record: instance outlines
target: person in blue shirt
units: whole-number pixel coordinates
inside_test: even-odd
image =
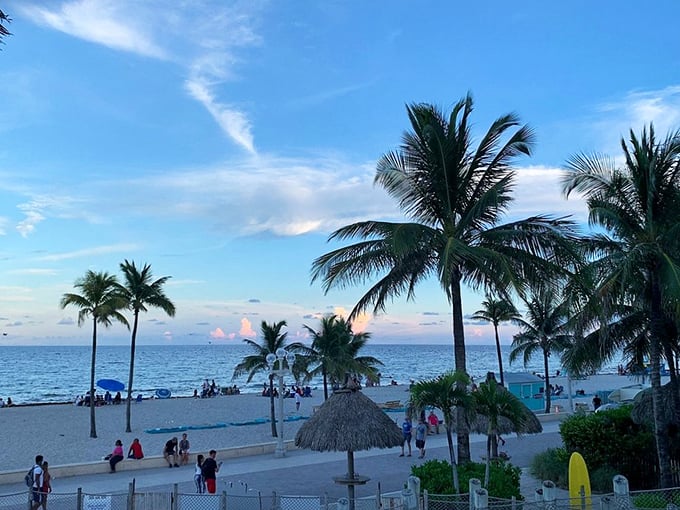
[[[403,457],[405,453],[405,445],[408,445],[408,457],[410,457],[412,452],[411,444],[412,436],[412,423],[410,417],[406,416],[402,424],[402,428],[403,440],[401,447],[401,452],[400,457]]]

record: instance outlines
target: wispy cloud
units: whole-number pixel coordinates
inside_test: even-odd
[[[31,275],[42,276],[52,276],[57,274],[59,272],[53,269],[37,268],[26,268],[24,269],[11,270],[6,273],[10,274]]]
[[[48,255],[39,257],[37,260],[46,261],[56,261],[94,256],[115,253],[127,253],[135,251],[140,248],[134,244],[118,244],[116,245],[99,246],[87,249]]]
[[[184,85],[189,95],[203,105],[226,135],[249,153],[255,153],[251,122],[246,112],[238,108],[233,102],[219,97],[225,94],[225,84],[237,78],[234,70],[240,60],[234,54],[239,49],[260,44],[261,40],[255,31],[257,4],[249,2],[237,3],[230,7],[219,1],[167,2],[152,0],[142,3],[129,0],[71,0],[46,6],[28,3],[21,6],[21,13],[35,23],[96,44],[146,57],[172,62],[184,69]]]
[[[113,49],[131,52],[141,55],[156,58],[167,58],[166,52],[154,43],[152,35],[145,26],[143,17],[138,16],[142,5],[137,5],[133,8],[125,2],[104,0],[76,0],[64,3],[54,10],[33,5],[24,5],[21,9],[24,14],[36,23],[88,41],[106,46]]]

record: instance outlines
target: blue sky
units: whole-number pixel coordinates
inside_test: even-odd
[[[474,120],[480,133],[497,116],[514,110],[537,131],[535,156],[520,161],[513,218],[537,213],[570,214],[582,222],[586,213],[579,199],[563,200],[558,184],[560,168],[568,156],[579,151],[602,151],[618,156],[620,136],[653,120],[660,133],[680,126],[680,60],[676,38],[680,4],[667,0],[645,9],[637,2],[417,2],[312,1],[241,2],[89,0],[7,1],[0,4],[13,21],[0,55],[0,326],[6,344],[89,343],[90,324],[77,328],[75,310],[59,310],[59,299],[87,269],[115,272],[125,258],[152,265],[155,276],[172,276],[166,290],[178,308],[172,320],[153,310],[144,316],[139,335],[142,343],[238,342],[257,333],[261,321],[287,320],[291,340],[304,339],[303,323],[315,327],[323,313],[349,311],[365,288],[324,292],[319,284],[310,285],[310,262],[331,248],[325,241],[332,229],[361,219],[399,220],[396,204],[372,183],[377,158],[396,147],[407,124],[404,104],[424,101],[448,109],[469,90],[477,102]],[[355,328],[371,331],[375,342],[451,342],[450,312],[445,296],[434,281],[420,286],[415,301],[396,300],[383,315],[361,317]],[[466,330],[469,343],[491,343],[491,328],[470,322]],[[128,334],[121,326],[102,332],[102,343],[127,342]],[[467,293],[463,306],[468,315],[479,308],[480,296]],[[505,328],[504,343],[511,342],[511,328]]]

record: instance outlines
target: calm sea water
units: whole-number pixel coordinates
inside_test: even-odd
[[[243,393],[259,392],[267,374],[257,374],[249,384],[244,376],[232,380],[233,368],[250,352],[242,345],[209,345],[138,346],[135,363],[134,393],[150,396],[159,388],[167,388],[176,396],[189,396],[207,378],[222,386],[237,384]],[[73,400],[74,396],[87,392],[89,384],[91,349],[87,346],[47,346],[29,347],[7,346],[1,348],[0,379],[0,397],[10,397],[16,403],[61,402]],[[381,369],[383,384],[388,384],[392,378],[401,384],[434,377],[453,368],[453,350],[451,345],[369,345],[361,353],[379,358],[384,365]],[[129,346],[100,346],[97,351],[96,379],[107,378],[120,380],[127,385],[129,366]],[[474,345],[468,346],[467,357],[469,372],[476,378],[481,378],[489,371],[497,370],[495,345]],[[542,359],[537,356],[525,369],[520,361],[511,366],[508,360],[509,346],[503,347],[504,367],[507,372],[543,372]],[[560,368],[558,359],[552,359],[551,373]],[[615,373],[617,362],[601,371]],[[312,388],[321,388],[321,379],[311,383]]]

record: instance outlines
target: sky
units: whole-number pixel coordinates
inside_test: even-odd
[[[88,269],[119,274],[119,264],[126,259],[151,265],[155,277],[171,276],[164,290],[178,309],[173,319],[154,309],[141,316],[139,343],[237,343],[257,336],[261,322],[287,321],[289,340],[304,341],[325,313],[347,314],[370,284],[325,292],[320,283],[309,281],[313,259],[340,245],[326,242],[332,230],[359,220],[402,220],[395,202],[373,183],[376,162],[382,154],[397,149],[408,124],[404,105],[425,101],[447,111],[469,91],[475,99],[474,132],[476,139],[500,115],[514,111],[536,131],[537,144],[531,158],[518,159],[515,198],[508,220],[536,214],[570,215],[584,225],[587,213],[579,197],[564,198],[558,181],[569,155],[595,151],[620,156],[619,138],[653,121],[659,134],[680,127],[680,54],[677,50],[678,2],[663,0],[646,9],[637,2],[574,2],[318,1],[0,0],[0,8],[13,19],[0,55],[0,341],[6,345],[89,344],[92,323],[77,326],[77,309],[59,309],[60,299]],[[355,321],[355,331],[369,331],[375,343],[451,343],[451,313],[444,293],[434,280],[420,285],[414,300],[396,299],[379,315],[366,314]],[[467,320],[467,343],[493,343],[493,331],[488,325]],[[99,343],[126,343],[130,335],[121,325],[99,331]],[[467,316],[479,309],[483,296],[466,290],[463,306]],[[512,326],[502,327],[502,343],[512,342]]]

